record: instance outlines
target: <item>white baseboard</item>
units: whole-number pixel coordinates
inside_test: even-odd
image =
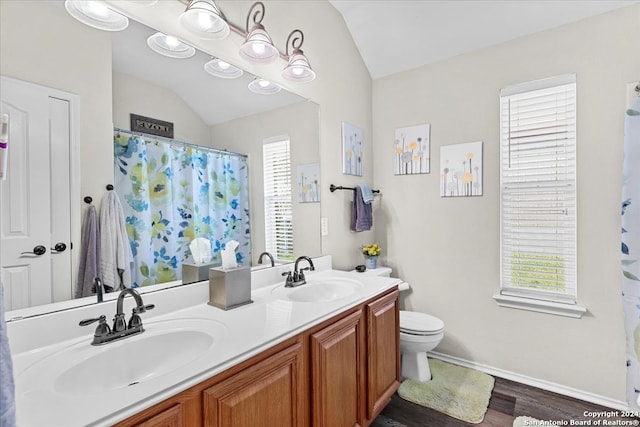
[[[462,359],[437,352],[429,352],[428,356],[450,363],[484,372],[490,375],[506,379],[563,395],[601,405],[606,407],[623,411],[629,410],[629,406],[626,402],[613,399],[559,384],[538,379],[512,372]]]

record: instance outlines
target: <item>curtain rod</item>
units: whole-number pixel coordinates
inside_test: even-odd
[[[141,132],[136,132],[129,130],[114,127],[114,131],[120,132],[143,137],[152,139],[156,139],[170,144],[178,144],[191,147],[198,149],[215,153],[241,157],[248,158],[248,155],[240,153],[233,152],[226,150],[189,143],[168,138],[145,133]]]

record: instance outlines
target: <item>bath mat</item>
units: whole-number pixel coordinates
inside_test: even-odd
[[[454,365],[435,359],[429,360],[433,380],[423,383],[411,380],[404,380],[398,390],[398,395],[406,400],[438,411],[463,421],[475,424],[482,422],[488,406],[495,379],[489,375],[478,371]]]
[[[520,416],[515,419],[513,423],[513,427],[539,426],[543,425],[543,421],[533,418],[526,416]]]

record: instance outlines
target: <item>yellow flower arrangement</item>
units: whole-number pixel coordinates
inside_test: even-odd
[[[379,245],[374,243],[375,244],[372,244],[366,245],[362,247],[362,251],[363,255],[368,256],[378,256],[382,253],[382,249]]]

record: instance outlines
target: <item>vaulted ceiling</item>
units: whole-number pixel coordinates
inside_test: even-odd
[[[596,0],[391,0],[328,0],[342,14],[372,78],[379,78],[466,53],[604,13],[622,7],[628,6],[639,1]]]

